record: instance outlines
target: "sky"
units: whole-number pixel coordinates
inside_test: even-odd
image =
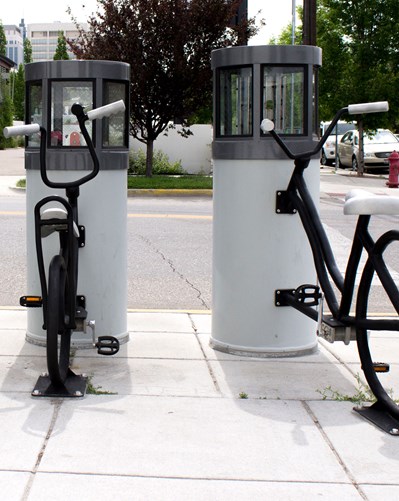
[[[54,0],[12,0],[9,2],[2,0],[2,7],[0,10],[0,18],[3,24],[19,24],[21,18],[25,18],[25,24],[59,21],[64,22],[71,22],[71,18],[66,12],[67,6],[71,7],[72,13],[79,22],[85,22],[91,14],[96,11],[97,0],[68,0],[64,1]],[[280,33],[282,28],[291,22],[293,1],[297,4],[302,4],[302,0],[248,0],[248,6],[249,16],[254,16],[259,10],[263,10],[261,15],[266,21],[266,26],[261,32],[259,36],[250,43],[254,44],[266,44],[271,37]]]

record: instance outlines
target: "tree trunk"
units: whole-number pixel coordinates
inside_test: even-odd
[[[149,139],[147,142],[146,155],[146,177],[152,177],[153,157],[154,141]]]
[[[364,135],[363,120],[359,118],[358,122],[359,142],[359,158],[357,175],[359,176],[363,176],[364,172]]]

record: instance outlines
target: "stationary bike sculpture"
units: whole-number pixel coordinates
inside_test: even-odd
[[[338,268],[327,236],[303,176],[311,158],[319,152],[341,116],[347,113],[356,115],[367,113],[388,111],[388,102],[350,105],[341,109],[336,115],[320,141],[312,151],[294,154],[274,130],[274,124],[270,120],[264,119],[260,127],[264,133],[269,133],[295,165],[289,184],[285,191],[279,190],[276,199],[276,214],[298,214],[309,241],[320,286],[306,284],[294,289],[275,291],[275,306],[291,306],[319,323],[319,335],[332,342],[340,340],[347,344],[352,340],[356,340],[363,371],[370,387],[376,398],[376,403],[369,407],[356,408],[355,410],[388,433],[399,436],[399,408],[390,391],[379,379],[390,370],[389,364],[378,363],[376,357],[372,355],[372,343],[377,331],[399,331],[399,320],[395,318],[371,318],[368,312],[370,295],[373,278],[376,274],[386,294],[387,300],[393,307],[394,311],[399,315],[399,293],[398,288],[384,260],[384,253],[391,244],[399,241],[399,230],[389,230],[374,241],[369,230],[371,215],[399,215],[399,198],[379,196],[360,190],[354,190],[347,195],[343,213],[359,216],[344,277]],[[367,254],[367,260],[362,272],[355,303],[355,315],[350,313],[354,296],[355,282],[363,249]],[[321,288],[329,310],[329,314],[323,314]],[[335,291],[333,285],[340,292],[338,297]]]
[[[100,355],[115,355],[119,350],[119,342],[114,336],[95,336],[95,320],[87,321],[88,313],[85,307],[85,297],[77,293],[78,279],[78,265],[79,249],[85,245],[85,227],[80,224],[78,216],[78,200],[81,186],[95,178],[100,168],[99,161],[91,138],[85,126],[85,121],[98,119],[126,110],[122,100],[90,111],[86,113],[80,104],[73,104],[71,111],[76,117],[82,134],[89,150],[94,168],[82,178],[72,181],[53,181],[48,178],[46,167],[47,131],[37,124],[9,127],[4,130],[4,135],[8,137],[22,134],[29,135],[40,132],[40,169],[42,180],[48,187],[56,189],[65,189],[66,199],[57,195],[45,197],[35,205],[35,240],[42,296],[22,296],[19,304],[28,307],[43,307],[43,328],[46,332],[46,347],[48,374],[40,376],[32,394],[34,396],[43,396],[82,397],[86,391],[87,377],[75,374],[70,368],[70,357],[71,337],[74,331],[86,331],[87,326],[91,328],[93,336],[93,344]],[[51,260],[46,274],[42,240],[55,232],[59,235],[59,251]],[[51,207],[45,208],[49,203]]]

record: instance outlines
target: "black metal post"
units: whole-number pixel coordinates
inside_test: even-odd
[[[303,5],[303,45],[309,45],[316,46],[316,40],[317,36],[316,27],[316,0],[304,0]]]

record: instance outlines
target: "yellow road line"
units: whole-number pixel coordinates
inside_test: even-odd
[[[26,211],[0,211],[0,215],[11,215],[22,216],[26,216]]]
[[[153,218],[158,219],[156,218],[163,219],[193,219],[212,220],[212,216],[210,215],[201,215],[179,214],[150,214],[132,213],[128,213],[128,218]]]
[[[156,214],[128,213],[127,216],[129,218],[138,218],[171,219],[191,219],[208,220],[212,220],[212,215],[201,215],[179,214]],[[26,211],[0,211],[0,216],[26,216]]]

